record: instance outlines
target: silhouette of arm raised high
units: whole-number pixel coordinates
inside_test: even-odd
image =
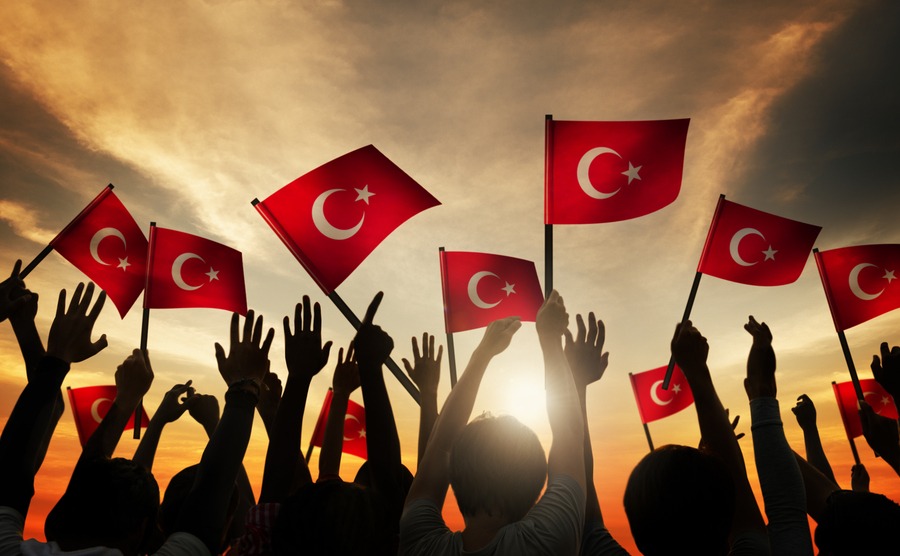
[[[344,423],[350,394],[360,386],[359,369],[356,360],[352,341],[347,349],[347,354],[345,359],[343,347],[339,350],[338,361],[333,375],[332,386],[333,394],[325,428],[319,460],[319,478],[339,475],[342,454]]]
[[[421,461],[438,415],[437,393],[440,380],[441,364],[443,346],[439,346],[437,353],[435,353],[434,345],[435,337],[423,332],[421,355],[416,337],[412,337],[413,357],[413,365],[406,358],[402,360],[407,373],[420,391],[420,417],[418,441],[417,461]]]
[[[838,484],[823,448],[816,422],[816,408],[812,401],[805,393],[798,397],[796,406],[792,410],[803,432],[807,461],[833,482]]]

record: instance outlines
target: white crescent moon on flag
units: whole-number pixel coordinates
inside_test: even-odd
[[[184,280],[181,273],[183,264],[188,260],[195,259],[205,262],[199,255],[192,253],[183,253],[177,257],[173,263],[172,270],[172,278],[176,285],[180,288],[187,291],[192,291],[200,288],[203,284],[196,286],[189,285]]]
[[[90,412],[92,417],[98,424],[102,422],[102,418],[99,414],[99,406],[101,402],[111,402],[111,400],[107,398],[99,398],[93,402],[91,406]]]
[[[349,419],[355,420],[358,424],[362,425],[361,424],[358,418],[351,414],[347,414],[345,417],[345,422]],[[343,439],[345,441],[351,441],[358,440],[355,438],[347,438],[344,434]]]
[[[765,240],[765,238],[761,232],[753,228],[744,228],[735,233],[731,240],[729,250],[731,256],[736,263],[742,266],[754,266],[759,261],[753,262],[749,262],[742,259],[739,253],[739,246],[741,241],[748,235],[757,235]]]
[[[853,268],[850,273],[848,282],[852,293],[861,300],[872,300],[877,298],[883,293],[884,289],[874,294],[866,293],[861,287],[858,280],[860,272],[865,268],[870,267],[876,267],[876,265],[869,263],[860,263]]]
[[[577,180],[580,186],[585,193],[592,198],[600,200],[609,198],[618,193],[621,187],[609,193],[602,192],[597,190],[590,181],[589,170],[592,163],[596,158],[604,154],[612,154],[622,158],[617,152],[607,147],[597,147],[586,152],[579,161],[577,169]]]
[[[487,303],[480,298],[477,292],[478,283],[486,276],[491,276],[499,278],[496,274],[486,271],[479,271],[471,277],[468,283],[468,295],[472,303],[477,307],[484,309],[490,309],[498,305],[500,301],[492,303]]]
[[[95,233],[90,242],[90,254],[95,261],[102,265],[108,266],[110,264],[103,261],[100,257],[98,251],[99,246],[103,239],[112,236],[118,237],[122,242],[124,247],[127,249],[127,243],[125,237],[118,229],[111,227],[107,227],[101,229]]]
[[[658,389],[664,381],[662,380],[658,380],[652,384],[650,391],[651,398],[657,405],[662,406],[667,405],[673,401],[674,397],[664,402],[660,399],[657,393]]]
[[[326,191],[319,195],[315,200],[312,206],[312,216],[313,222],[320,233],[329,238],[335,240],[345,240],[351,238],[359,231],[363,224],[365,217],[364,213],[358,223],[350,229],[343,229],[335,227],[329,222],[324,213],[324,206],[325,202],[329,196],[344,189],[337,188]]]

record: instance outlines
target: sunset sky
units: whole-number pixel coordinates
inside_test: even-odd
[[[395,338],[394,359],[411,356],[409,338],[428,330],[445,343],[437,248],[491,252],[533,260],[543,272],[544,116],[567,120],[640,120],[690,118],[681,194],[673,204],[646,217],[618,223],[555,227],[555,283],[571,313],[594,311],[606,322],[610,367],[588,396],[596,481],[608,527],[623,545],[634,548],[620,502],[629,472],[648,450],[627,375],[666,364],[671,333],[683,310],[718,194],[758,209],[824,227],[815,245],[822,250],[871,243],[900,243],[900,57],[900,3],[836,0],[737,3],[711,2],[366,2],[208,1],[126,3],[33,1],[0,3],[0,164],[0,270],[31,259],[109,182],[144,230],[150,221],[228,244],[243,253],[248,303],[277,328],[271,368],[285,379],[280,322],[305,292],[322,303],[326,337],[345,347],[354,331],[250,205],[315,167],[361,146],[373,144],[443,203],[416,216],[393,233],[337,290],[359,315],[379,289],[386,293],[376,321]],[[802,435],[789,408],[802,392],[814,399],[827,454],[842,485],[848,488],[852,458],[829,383],[849,378],[812,256],[798,282],[777,288],[754,287],[703,277],[692,318],[710,342],[710,368],[724,404],[741,417],[742,447],[756,489],[747,399],[742,384],[750,336],[741,329],[750,314],[771,325],[777,355],[779,396],[788,441],[803,454]],[[152,311],[148,342],[156,378],[145,404],[151,412],[172,385],[192,378],[198,391],[222,396],[225,388],[215,366],[213,342],[226,341],[230,314],[209,308]],[[510,412],[534,428],[549,449],[550,435],[543,410],[543,374],[533,325],[526,323],[487,373],[474,411]],[[25,535],[42,536],[42,518],[63,491],[80,448],[71,414],[66,410],[39,475]],[[95,328],[109,337],[109,349],[69,372],[68,387],[112,383],[114,369],[140,341],[140,312],[137,306],[122,320],[109,305]],[[175,471],[198,461],[206,438],[187,415],[164,433],[153,471],[163,488]],[[84,280],[82,273],[53,253],[28,278],[27,285],[42,295],[37,327],[47,336],[58,290]],[[869,364],[881,341],[900,343],[900,311],[851,328],[846,335],[861,377],[870,377]],[[0,416],[4,421],[24,383],[23,365],[10,327],[0,332]],[[417,405],[386,372],[407,467],[416,467]],[[693,408],[649,426],[656,444],[696,444],[700,436]],[[860,438],[857,446],[872,478],[872,489],[900,501],[900,481]],[[306,444],[330,380],[337,352],[313,383],[303,427]],[[260,485],[266,436],[258,419],[245,463],[253,484]],[[459,365],[462,369],[482,332],[455,334]],[[345,454],[343,474],[349,480],[362,460]],[[136,441],[123,439],[116,454],[131,457]],[[450,390],[445,360],[440,399]],[[448,520],[460,527],[455,507],[447,507]]]

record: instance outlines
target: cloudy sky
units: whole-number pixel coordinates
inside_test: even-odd
[[[647,449],[626,374],[665,364],[673,324],[680,318],[718,194],[742,204],[824,227],[816,245],[821,249],[871,243],[900,243],[895,213],[900,204],[900,61],[900,7],[893,3],[832,0],[809,2],[547,2],[321,2],[301,7],[285,1],[199,1],[114,4],[97,2],[58,3],[39,1],[0,4],[5,30],[0,37],[0,223],[2,267],[33,257],[108,182],[143,228],[153,221],[230,245],[243,252],[249,303],[275,325],[306,292],[324,304],[326,335],[344,346],[352,330],[249,205],[306,172],[361,145],[374,144],[443,203],[398,228],[338,290],[360,314],[375,291],[386,291],[378,321],[396,339],[395,358],[410,357],[408,338],[428,330],[444,341],[437,249],[485,251],[532,259],[543,269],[543,115],[570,120],[690,119],[682,191],[674,204],[649,216],[621,223],[556,227],[555,283],[572,313],[594,310],[606,321],[611,367],[589,396],[598,488],[612,530],[625,544],[631,541],[619,506],[627,474]],[[839,479],[848,484],[852,461],[828,382],[849,378],[812,260],[794,285],[764,289],[704,277],[694,309],[694,321],[711,341],[710,363],[721,396],[749,433],[749,408],[740,382],[750,337],[740,329],[750,313],[771,324],[779,357],[779,391],[788,438],[799,451],[803,439],[788,409],[803,391],[817,401],[821,431]],[[157,310],[151,314],[150,345],[157,379],[146,401],[152,410],[170,385],[190,377],[203,392],[222,394],[211,345],[226,336],[229,315],[218,310]],[[486,379],[476,409],[517,414],[550,443],[545,418],[531,410],[543,394],[533,326],[526,325]],[[110,307],[97,325],[111,340],[106,352],[70,372],[69,386],[112,383],[112,370],[140,340],[140,311],[134,310],[122,321]],[[60,424],[39,481],[28,532],[41,535],[40,518],[65,486],[78,445],[69,413]],[[163,440],[155,471],[162,485],[180,468],[195,462],[203,448],[200,428],[184,419]],[[43,295],[38,327],[48,329],[56,293],[84,276],[54,253],[29,278],[29,286]],[[849,330],[848,339],[862,377],[881,340],[896,341],[900,315],[894,312]],[[9,328],[0,337],[1,414],[7,416],[24,376]],[[388,375],[406,463],[414,469],[417,407]],[[656,443],[696,443],[698,431],[692,410],[650,425]],[[876,489],[900,499],[900,488],[866,446],[859,447]],[[265,448],[264,429],[257,425],[246,462],[252,481],[259,483]],[[306,439],[330,379],[331,364],[314,382],[306,418]],[[455,335],[461,367],[481,336],[474,331]],[[272,369],[284,373],[277,339]],[[118,452],[130,456],[134,441],[124,438]],[[345,455],[348,476],[360,462]],[[745,456],[752,461],[752,445],[744,439]]]

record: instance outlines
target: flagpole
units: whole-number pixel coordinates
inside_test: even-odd
[[[419,393],[415,386],[411,381],[400,369],[398,365],[394,362],[392,358],[388,357],[385,364],[404,387],[416,403],[420,403],[420,398]],[[360,319],[356,316],[339,295],[335,289],[326,295],[357,331],[361,325]]]
[[[854,441],[846,427],[846,417],[844,413],[844,408],[838,393],[836,381],[832,381],[832,386],[835,393],[839,411],[843,422],[845,431],[851,450],[856,465],[860,465],[861,461]]]
[[[552,201],[552,196],[549,191],[552,185],[552,152],[553,142],[552,127],[553,117],[551,113],[545,116],[545,232],[544,236],[545,250],[544,258],[545,264],[545,297],[549,297],[553,289],[553,228],[552,224],[548,223],[551,212],[550,204]]]
[[[458,377],[457,372],[454,341],[452,333],[449,325],[447,303],[448,295],[447,286],[445,278],[446,272],[445,247],[439,247],[440,269],[441,273],[443,305],[444,310],[445,330],[447,341],[451,389],[455,386]]]
[[[145,278],[144,299],[144,306],[142,314],[142,321],[140,343],[140,349],[146,358],[147,353],[149,321],[150,310],[146,305],[147,289],[149,286],[149,271],[151,267],[151,262],[154,232],[156,226],[156,222],[150,222],[150,241],[148,242],[147,275]],[[134,413],[133,422],[133,439],[140,439],[140,432],[143,409],[143,400],[141,399],[138,403]]]
[[[650,451],[651,452],[653,452],[655,448],[654,447],[650,433],[648,425],[646,423],[642,423]]]
[[[638,392],[635,385],[633,373],[629,372],[628,375],[630,384],[631,384],[638,408],[639,414],[648,444],[651,453],[654,449],[654,447],[648,426],[644,419],[641,403],[638,396]]]
[[[51,245],[47,245],[25,268],[20,271],[19,275],[19,279],[23,280],[53,251],[53,247]]]

